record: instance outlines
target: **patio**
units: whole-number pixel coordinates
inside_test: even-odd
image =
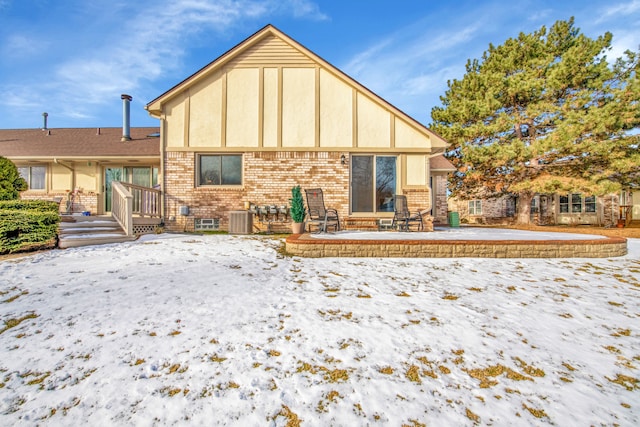
[[[289,253],[305,257],[381,257],[436,258],[470,257],[485,258],[608,258],[627,254],[627,242],[625,238],[583,234],[574,234],[554,232],[542,232],[489,228],[460,227],[462,228],[436,228],[434,232],[362,232],[350,231],[331,233],[292,235],[286,239],[286,248]]]

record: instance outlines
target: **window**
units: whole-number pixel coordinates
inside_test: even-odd
[[[559,213],[596,213],[596,196],[589,196],[583,197],[582,194],[571,194],[567,195],[563,195],[559,196]]]
[[[229,185],[242,185],[242,155],[200,155],[198,167],[198,186],[204,186]]]
[[[397,157],[393,156],[353,155],[351,159],[351,211],[363,213],[388,212],[394,212],[394,196],[396,192],[397,182],[397,175],[396,171]]]
[[[569,196],[567,195],[561,195],[559,198],[559,212],[562,213],[568,213],[569,211]]]
[[[25,166],[23,167],[17,167],[18,171],[21,177],[27,181],[30,190],[42,190],[46,189],[45,185],[46,167],[44,166]]]
[[[571,212],[574,213],[578,213],[582,212],[582,195],[580,194],[572,194],[571,197]]]
[[[468,202],[469,215],[482,215],[482,204],[481,200],[472,200]]]
[[[594,196],[589,196],[584,198],[585,202],[584,200],[585,205],[585,209],[584,211],[588,213],[595,213],[596,211],[596,197]]]

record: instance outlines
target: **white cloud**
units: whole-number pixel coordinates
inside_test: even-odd
[[[550,9],[543,9],[541,10],[532,11],[534,12],[532,14],[528,16],[527,20],[531,22],[535,22],[546,19],[548,17],[552,14],[552,10]]]
[[[40,103],[39,97],[37,93],[33,91],[28,87],[15,85],[6,86],[2,92],[2,100],[3,104],[16,109],[37,107]]]
[[[638,51],[640,44],[640,34],[638,31],[618,30],[612,31],[613,37],[611,49],[607,54],[608,61],[611,62],[618,58],[623,57],[625,50]]]
[[[353,57],[343,68],[344,71],[353,75],[359,74],[361,72],[370,68],[372,61],[378,61],[377,57],[388,47],[394,44],[393,38],[389,38],[379,42]]]
[[[640,11],[640,0],[634,0],[624,3],[620,3],[609,6],[605,8],[599,13],[599,17],[596,21],[596,23],[600,23],[605,21],[614,19],[620,17],[624,17],[637,12]]]
[[[446,87],[447,81],[452,79],[452,76],[462,75],[465,71],[464,64],[440,68],[432,73],[427,74],[423,74],[413,77],[408,78],[402,86],[402,93],[409,95],[415,95],[431,93],[433,94],[440,95],[444,94],[441,88]]]
[[[479,16],[467,25],[435,26],[427,19],[418,20],[415,24],[383,38],[353,57],[342,69],[382,97],[418,120],[424,123],[428,123],[430,109],[439,103],[438,97],[444,93],[447,80],[460,77],[464,71],[465,58],[459,58],[459,52],[469,52],[469,44],[476,43],[477,35],[483,31],[484,26]]]
[[[551,7],[539,8],[537,4],[525,13],[521,4],[494,1],[467,8],[463,13],[449,14],[446,21],[438,20],[439,15],[417,16],[415,22],[394,33],[381,35],[378,41],[364,48],[344,64],[344,70],[373,91],[426,124],[431,107],[440,105],[439,96],[445,94],[447,80],[459,79],[464,76],[466,59],[480,58],[491,42],[498,46],[511,37],[517,37],[519,32],[530,33],[545,25],[548,29],[557,19],[568,19],[569,5],[555,4]],[[637,17],[640,9],[640,0],[633,0],[611,6],[599,12],[595,6],[584,10],[585,16],[575,18],[578,26],[586,24],[596,37],[608,30],[614,34],[612,49],[607,55],[610,60],[621,56],[626,49],[637,50],[640,43],[640,22]],[[607,25],[615,27],[602,29],[603,25],[595,25],[592,15],[598,12],[603,20],[608,19]]]
[[[440,64],[443,56],[447,56],[449,52],[473,39],[480,26],[479,24],[452,33],[440,34],[435,36],[431,33],[400,37],[393,35],[381,41],[357,55],[345,65],[344,69],[348,73],[359,77],[366,76],[366,84],[379,88],[384,88],[412,78],[417,74],[422,81],[430,80],[430,76],[425,76],[425,71],[431,71],[435,74],[441,74],[442,67],[436,65]],[[416,89],[422,85],[413,85]]]
[[[316,20],[320,21],[330,19],[327,15],[321,12],[319,6],[311,1],[305,0],[290,0],[289,2],[291,7],[293,8],[293,17],[307,17]],[[286,4],[287,2],[283,2]]]
[[[25,98],[24,106],[38,105],[44,100],[68,117],[91,117],[96,105],[108,105],[121,93],[139,94],[151,82],[179,71],[183,77],[189,74],[181,71],[187,51],[214,38],[225,38],[245,21],[263,20],[267,15],[286,14],[307,19],[327,19],[316,4],[307,0],[291,0],[287,2],[272,0],[144,0],[138,2],[103,3],[79,2],[72,15],[100,28],[98,37],[93,40],[83,40],[74,34],[74,46],[60,51],[61,59],[53,58],[49,64],[51,75],[46,81],[23,81],[31,89],[23,91]],[[36,46],[45,46],[25,36],[14,35],[4,47],[9,52],[35,53]],[[0,86],[0,94],[6,95],[11,89]],[[156,88],[147,97],[158,96]],[[69,111],[69,105],[74,105],[73,110]],[[91,33],[80,31],[83,35]],[[216,45],[216,39],[210,43]]]
[[[22,34],[11,34],[2,47],[2,54],[5,58],[16,59],[27,57],[32,57],[47,50],[50,44],[46,41]],[[0,3],[0,10],[2,7]]]

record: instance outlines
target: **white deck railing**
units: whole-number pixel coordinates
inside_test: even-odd
[[[113,218],[118,222],[125,232],[127,236],[133,236],[133,196],[125,186],[120,182],[112,182],[112,200],[111,213]]]
[[[161,191],[156,189],[141,186],[122,182],[120,182],[129,192],[133,196],[132,209],[132,213],[141,217],[155,217],[160,218],[160,199]]]
[[[127,234],[129,237],[134,234],[133,219],[134,215],[142,217],[160,218],[160,200],[161,191],[155,189],[117,181],[112,183],[112,215]]]

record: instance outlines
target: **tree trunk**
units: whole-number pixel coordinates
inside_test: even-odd
[[[534,194],[532,193],[519,193],[517,202],[516,223],[519,224],[530,224],[530,216],[531,204]]]

